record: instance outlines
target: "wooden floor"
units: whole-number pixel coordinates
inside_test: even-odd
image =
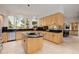
[[[61,53],[66,54],[70,54],[70,53],[74,54],[77,53],[75,54],[79,53],[79,37],[77,36],[78,37],[74,36],[69,36],[71,37],[64,38],[64,42],[63,43],[58,45],[48,41],[44,40],[43,47],[40,51],[34,53],[37,54],[60,54]],[[25,54],[24,50],[22,46],[22,40],[17,40],[19,41],[15,41],[6,43],[3,44],[3,50],[0,52],[3,54]]]

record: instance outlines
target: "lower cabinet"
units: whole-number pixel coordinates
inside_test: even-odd
[[[59,33],[49,32],[45,32],[45,33],[44,37],[45,35],[44,39],[45,39],[52,42],[57,43],[62,43],[63,41],[63,33]]]
[[[28,38],[25,36],[26,37],[22,36],[24,37],[23,40],[23,46],[26,53],[33,53],[39,51],[43,46],[43,38],[42,37],[38,38]]]
[[[78,30],[71,30],[70,33],[70,35],[77,36],[78,36]]]
[[[15,35],[16,40],[22,39],[22,33],[18,31],[17,31]]]
[[[8,33],[7,32],[3,32],[2,35],[2,42],[4,42],[4,43],[8,41]]]
[[[32,53],[37,51],[41,49],[42,47],[42,40],[41,39],[43,38],[36,38],[38,39],[34,38],[28,38],[27,46],[28,48],[27,49],[27,53]]]
[[[53,42],[58,43],[62,43],[63,41],[63,34],[61,33],[57,33],[59,34],[54,33],[53,36]]]

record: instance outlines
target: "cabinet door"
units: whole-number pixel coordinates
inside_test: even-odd
[[[43,31],[43,38],[45,39],[46,34],[47,33]]]
[[[63,37],[62,33],[58,34],[54,34],[54,37],[53,42],[57,43],[58,44],[63,42]]]
[[[45,32],[45,39],[48,40],[49,40],[49,33],[47,32]]]
[[[40,19],[39,22],[40,26],[43,26],[43,19]]]
[[[16,32],[15,36],[16,34],[16,40],[22,39],[22,33],[20,32]]]
[[[8,40],[8,33],[2,33],[2,40],[3,42],[7,42]]]
[[[49,20],[48,18],[49,22],[49,26],[53,24],[53,16],[50,16]]]
[[[57,24],[62,26],[63,24],[64,26],[64,18],[63,14],[57,14],[56,16],[56,20]]]
[[[25,53],[27,52],[28,48],[27,46],[29,45],[27,45],[28,41],[25,37],[24,39],[24,43],[23,41],[24,46],[23,44]]]
[[[45,39],[51,41],[53,40],[53,35],[52,37],[53,34],[49,32],[46,32],[45,35]]]
[[[43,26],[46,26],[46,19],[43,19]]]
[[[45,22],[45,26],[48,26],[49,22],[48,23],[48,18],[46,18]]]
[[[49,15],[46,19],[46,26],[49,26],[51,22],[49,21],[51,20]]]
[[[53,24],[56,24],[57,23],[56,18],[57,18],[54,14],[53,19]]]
[[[25,44],[27,44],[27,53],[32,53],[37,51],[42,48],[42,40],[43,42],[42,38],[28,38],[27,40],[29,41]]]
[[[48,34],[49,36],[49,41],[53,42],[53,33],[48,32],[50,33]]]
[[[53,42],[56,43],[58,42],[58,37],[54,32],[53,37]]]

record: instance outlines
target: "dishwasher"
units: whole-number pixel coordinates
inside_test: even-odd
[[[15,32],[13,31],[14,32],[9,32],[8,35],[8,42],[17,40],[15,38]]]

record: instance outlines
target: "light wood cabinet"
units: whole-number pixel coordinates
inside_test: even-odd
[[[43,26],[43,21],[44,21],[42,17],[39,21],[40,26]]]
[[[54,14],[50,15],[47,16],[40,19],[40,21],[43,21],[39,24],[43,24],[41,25],[46,26],[54,25],[55,24],[59,26],[59,25],[63,27],[64,23],[64,14],[59,12],[59,13]]]
[[[22,33],[19,31],[17,31],[15,35],[16,40],[22,39]]]
[[[46,31],[44,36],[46,37],[43,37],[47,40],[51,41],[53,40],[49,38],[52,38],[52,33],[48,32],[47,33]]]
[[[45,32],[45,36],[44,34],[45,37],[43,38],[47,40],[58,44],[58,43],[62,43],[63,41],[63,35],[64,34],[60,33],[49,32]]]
[[[50,36],[48,32],[45,32],[45,36],[44,34],[45,38],[45,39],[49,39],[49,35]]]
[[[43,21],[43,26],[47,26],[47,19],[44,18]]]
[[[71,22],[71,28],[70,35],[73,35],[78,36],[78,25],[79,25],[78,21],[74,20]]]
[[[24,49],[26,53],[32,53],[36,52],[41,49],[42,49],[43,45],[43,37],[35,38],[26,38],[28,37],[24,35],[23,38],[23,43]]]
[[[58,25],[62,26],[64,23],[64,15],[62,14],[58,14],[57,17],[57,21]]]
[[[32,53],[37,51],[42,48],[42,40],[43,42],[42,38],[37,38],[39,39],[33,38],[28,38],[27,47],[28,45],[27,52],[28,53]]]
[[[8,34],[9,33],[6,32],[2,33],[2,42],[4,42],[4,43],[8,41]]]
[[[62,43],[63,41],[63,34],[62,33],[58,33],[57,35],[57,33],[53,33],[53,42],[58,43]]]

